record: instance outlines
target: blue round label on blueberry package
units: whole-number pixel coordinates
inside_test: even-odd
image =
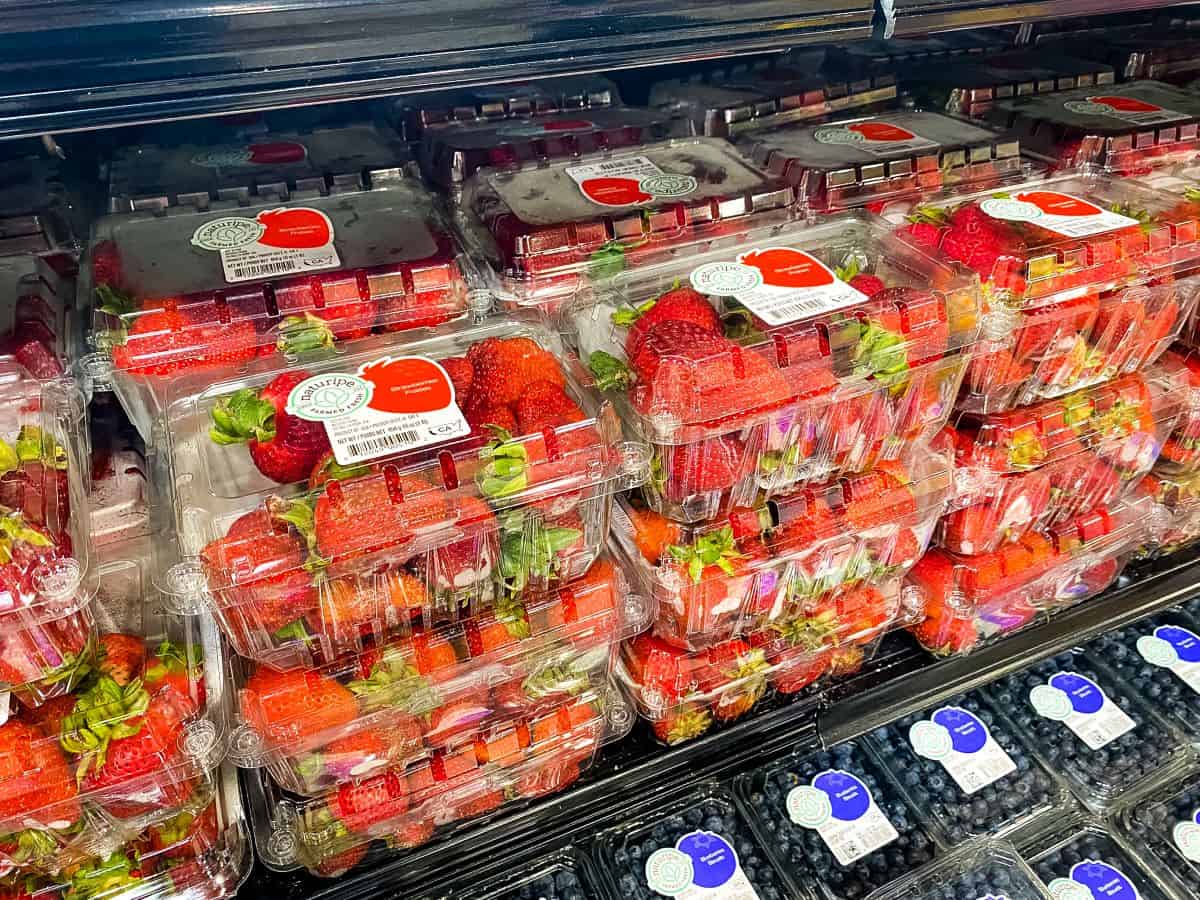
[[[701,831],[687,834],[677,842],[676,849],[691,858],[692,866],[692,880],[694,885],[710,889],[722,886],[731,880],[737,871],[738,863],[734,848],[722,837],[714,833]]]
[[[979,752],[987,744],[988,732],[985,725],[972,713],[959,707],[946,707],[936,711],[932,717],[932,721],[944,727],[949,733],[953,748],[957,752],[967,754]]]
[[[1102,690],[1088,678],[1073,672],[1066,672],[1054,675],[1049,682],[1051,686],[1064,692],[1069,700],[1072,708],[1077,713],[1090,714],[1098,712],[1103,708],[1105,701],[1105,696]]]
[[[853,821],[862,817],[870,808],[872,800],[869,790],[856,776],[844,771],[833,770],[819,773],[813,780],[813,786],[828,795],[833,818],[845,821]]]
[[[1139,894],[1130,879],[1118,869],[1106,863],[1097,861],[1086,861],[1074,865],[1071,870],[1071,879],[1087,888],[1096,900],[1138,900]]]
[[[1154,635],[1172,645],[1179,659],[1186,662],[1196,663],[1200,661],[1200,638],[1188,629],[1171,625],[1164,625],[1155,629]]]

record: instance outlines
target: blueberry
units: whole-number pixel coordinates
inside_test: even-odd
[[[1053,846],[1034,851],[1030,858],[1030,863],[1042,881],[1048,883],[1057,878],[1071,879],[1073,867],[1085,866],[1091,863],[1102,863],[1117,870],[1128,879],[1142,900],[1166,900],[1165,895],[1152,883],[1132,856],[1121,848],[1106,832],[1094,827],[1088,827],[1056,842]],[[1086,881],[1088,874],[1086,868],[1076,871],[1077,879]]]
[[[469,896],[484,896],[491,900],[597,900],[601,896],[599,890],[583,883],[578,874],[569,867],[569,863],[556,861],[551,863],[551,869],[523,878],[517,886],[507,879],[509,886],[495,892],[486,886],[481,895]]]
[[[1122,827],[1134,840],[1140,856],[1152,861],[1155,871],[1168,872],[1176,878],[1189,896],[1200,896],[1200,863],[1189,860],[1182,854],[1175,840],[1175,827],[1182,822],[1196,822],[1200,807],[1200,781],[1192,780],[1181,787],[1168,785],[1152,797],[1131,806],[1122,819]]]

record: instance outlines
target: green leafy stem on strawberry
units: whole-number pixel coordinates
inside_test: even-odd
[[[521,493],[529,486],[529,454],[527,448],[507,430],[491,425],[486,425],[493,433],[493,437],[479,453],[484,465],[476,476],[481,493],[490,499],[499,500]]]
[[[60,735],[60,743],[63,749],[79,758],[76,776],[81,782],[91,770],[99,771],[104,767],[108,748],[112,741],[135,735],[143,728],[145,714],[149,708],[151,697],[140,679],[135,679],[123,687],[110,677],[103,675],[77,698],[73,711],[62,720]]]
[[[536,580],[545,583],[558,573],[561,554],[580,543],[584,535],[580,529],[546,524],[539,516],[526,514],[523,510],[515,510],[500,516],[500,572],[508,596],[518,597]]]
[[[139,856],[135,850],[119,849],[102,859],[93,859],[70,872],[70,882],[63,896],[63,900],[89,900],[127,889],[141,881],[144,877]]]
[[[50,435],[37,426],[23,425],[19,430],[15,442],[11,443],[0,439],[0,475],[19,469],[25,463],[40,463],[46,467],[58,470],[66,470],[68,466],[68,457],[65,448]]]
[[[226,446],[254,440],[265,443],[274,440],[276,434],[275,421],[275,406],[267,400],[260,398],[258,391],[251,388],[242,388],[218,400],[211,410],[213,423],[209,431],[210,439],[216,444]]]
[[[737,571],[732,561],[747,558],[737,547],[732,527],[727,526],[702,535],[689,546],[671,545],[667,548],[669,555],[687,569],[690,578],[696,583],[700,583],[703,579],[706,569],[714,566],[727,575],[735,575]]]
[[[373,664],[367,677],[351,681],[347,686],[367,710],[384,707],[398,709],[413,715],[426,716],[443,704],[443,698],[439,691],[428,681],[412,663],[409,652],[405,648],[392,646],[384,649]]]

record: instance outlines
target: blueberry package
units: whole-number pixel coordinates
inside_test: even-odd
[[[930,861],[935,853],[934,841],[902,794],[887,779],[879,763],[856,742],[846,742],[824,752],[787,757],[739,778],[737,788],[758,837],[775,863],[791,873],[803,873],[803,881],[815,883],[828,900],[856,900]]]
[[[1077,823],[1023,850],[1025,858],[1056,900],[1168,900],[1167,896],[1152,880],[1132,853],[1121,844],[1099,823],[1089,821]]]
[[[1175,896],[1185,899],[1200,896],[1200,779],[1194,777],[1182,782],[1177,780],[1163,784],[1149,795],[1136,797],[1136,802],[1122,804],[1113,814],[1119,834],[1132,847],[1148,872]]]
[[[1132,694],[1132,690],[1093,663],[1091,654],[1077,649],[1059,654],[985,688],[990,698],[1051,769],[1063,777],[1080,800],[1099,813],[1134,789],[1147,787],[1154,782],[1174,777],[1191,768],[1195,760],[1184,739]]]
[[[871,900],[1049,900],[1049,894],[1011,844],[1003,841],[973,841],[925,866],[906,877],[871,895]]]
[[[786,897],[808,898],[809,894],[777,872],[763,851],[728,791],[712,782],[687,795],[668,802],[658,800],[637,810],[624,823],[601,834],[597,843],[598,868],[605,874],[609,889],[627,900],[657,900],[662,897],[713,900],[782,900]]]
[[[1115,672],[1126,687],[1195,742],[1200,741],[1200,626],[1182,611],[1168,611],[1139,621],[1125,628],[1103,634],[1085,647],[1090,658],[1101,661]]]
[[[486,873],[481,881],[473,871],[469,878],[458,882],[444,890],[436,890],[428,896],[422,894],[423,900],[603,900],[594,869],[585,855],[572,846],[564,850],[540,857],[530,863],[514,866],[506,859],[504,873],[493,875]]]
[[[952,847],[976,837],[998,837],[1039,831],[1073,804],[1065,787],[1038,761],[1013,728],[987,704],[979,692],[953,696],[937,707],[926,709],[875,730],[869,739],[869,747],[942,843]]]

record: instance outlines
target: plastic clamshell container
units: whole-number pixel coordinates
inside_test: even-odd
[[[737,507],[723,521],[691,526],[674,524],[641,506],[620,499],[613,512],[613,529],[658,609],[653,632],[664,641],[684,649],[698,650],[743,633],[767,628],[813,650],[830,649],[863,629],[851,612],[882,584],[904,576],[924,553],[951,489],[949,456],[931,453],[906,460],[908,467],[863,474],[777,496],[753,508]],[[654,540],[666,541],[653,561],[644,554]],[[838,612],[851,613],[849,622]]]
[[[927,445],[946,422],[977,334],[980,301],[977,282],[954,266],[943,265],[888,235],[886,229],[864,213],[848,213],[805,228],[763,229],[675,255],[671,261],[622,274],[562,311],[565,327],[632,431],[650,443],[657,473],[646,493],[651,506],[674,520],[707,521],[734,507],[753,505],[760,490],[776,493],[896,461],[909,447]],[[706,324],[658,327],[659,314],[650,305],[664,303],[663,314],[682,301]]]
[[[446,190],[454,190],[479,169],[487,167],[500,169],[655,142],[690,134],[690,124],[666,112],[614,106],[498,120],[448,122],[424,129],[419,156],[423,172],[430,181]]]
[[[1162,780],[1177,779],[1195,765],[1195,756],[1182,737],[1124,684],[1104,670],[1092,665],[1090,653],[1076,649],[1043,661],[985,687],[988,698],[1008,721],[1009,727],[1019,731],[1042,761],[1065,780],[1078,799],[1095,812],[1104,813],[1124,796]]]
[[[69,355],[79,338],[74,315],[75,287],[73,278],[61,276],[44,257],[30,254],[19,254],[8,256],[0,255],[0,357],[9,357],[36,378],[53,378],[64,374]]]
[[[911,67],[936,62],[950,62],[955,60],[977,58],[987,54],[999,52],[1004,48],[1003,37],[998,41],[979,33],[952,32],[929,37],[870,39],[827,48],[823,69],[829,72],[854,74],[858,76],[878,72],[901,72]]]
[[[112,393],[94,394],[88,409],[89,428],[91,441],[91,479],[88,499],[92,544],[99,547],[145,536],[163,525],[163,519],[171,516],[171,511],[156,503],[149,461],[140,440]],[[152,515],[151,504],[157,505]]]
[[[1054,836],[1040,841],[1033,847],[1024,848],[1023,853],[1030,866],[1048,888],[1053,896],[1119,896],[1138,897],[1144,900],[1169,900],[1169,895],[1162,891],[1143,869],[1144,862],[1128,849],[1100,822],[1086,821],[1074,827],[1059,830]]]
[[[284,202],[296,191],[358,190],[370,187],[377,177],[385,181],[412,159],[407,146],[394,134],[363,123],[337,128],[319,128],[304,132],[272,132],[234,144],[136,145],[119,149],[109,162],[109,212],[116,213],[178,205],[207,209],[214,200],[252,201],[256,197]]]
[[[937,544],[950,552],[971,555],[994,552],[1034,528],[1050,528],[1097,507],[1109,505],[1136,492],[1143,476],[1154,466],[1190,402],[1187,369],[1169,357],[1141,374],[1132,374],[1056,399],[989,416],[961,416],[955,432],[955,495],[938,527]]]
[[[1183,480],[1200,472],[1200,351],[1180,349],[1168,351],[1156,366],[1149,368],[1148,377],[1154,377],[1160,370],[1173,369],[1181,372],[1186,383],[1180,404],[1181,410],[1164,442],[1157,467],[1159,472]]]
[[[92,605],[95,588],[95,572],[89,532],[87,497],[88,448],[85,400],[75,381],[65,377],[40,382],[9,358],[0,358],[0,544],[7,560],[0,568],[0,690],[10,691],[23,705],[36,706],[73,689],[86,675],[95,654],[96,627]]]
[[[469,735],[459,743],[412,760],[406,767],[345,782],[318,798],[295,798],[283,794],[266,778],[252,778],[252,806],[259,860],[270,870],[286,872],[303,866],[318,876],[333,877],[348,868],[345,860],[380,839],[394,850],[411,849],[478,817],[566,789],[590,766],[602,745],[626,735],[635,718],[619,687],[607,684],[551,705],[518,727],[515,723],[507,737],[497,734],[484,739]]]
[[[695,136],[584,155],[571,159],[480,170],[464,184],[461,206],[470,213],[466,226],[495,272],[495,289],[502,304],[549,307],[568,299],[595,277],[604,277],[670,252],[680,245],[701,243],[730,232],[787,221],[795,215],[795,189],[762,172],[725,140]]]
[[[1137,550],[1163,528],[1163,515],[1151,498],[1138,497],[1099,507],[1049,529],[1032,531],[992,552],[968,556],[931,549],[908,574],[907,587],[916,593],[916,602],[923,603],[924,619],[909,629],[925,648],[938,655],[965,654],[1098,594],[1115,581]]]
[[[57,258],[56,266],[60,268],[78,251],[73,223],[79,212],[60,175],[57,161],[44,157],[30,156],[9,159],[0,164],[0,257],[27,255],[45,255]]]
[[[1195,211],[1161,194],[1148,192],[1129,182],[1076,174],[923,203],[897,232],[901,238],[945,259],[960,262],[980,275],[988,302],[972,367],[965,377],[958,407],[972,413],[990,413],[1064,394],[1147,365],[1177,336],[1196,302],[1196,279],[1190,276],[1200,255]]]
[[[970,842],[871,895],[870,900],[950,900],[956,898],[986,900],[1051,900],[1051,896],[1012,845],[1005,841],[985,840]]]
[[[952,187],[962,190],[992,185],[1022,172],[1019,143],[987,129],[934,112],[899,110],[867,116],[840,119],[820,125],[799,125],[775,129],[748,137],[743,144],[758,166],[797,185],[802,206],[810,213],[823,213],[902,200],[917,200],[920,196]]]
[[[1200,852],[1197,848],[1200,829],[1200,778],[1193,776],[1161,783],[1151,792],[1134,797],[1114,810],[1113,818],[1117,825],[1117,833],[1133,848],[1144,867],[1171,896],[1179,899],[1192,897],[1200,893]]]
[[[427,626],[505,607],[584,575],[603,547],[613,493],[642,484],[650,470],[645,446],[624,439],[616,412],[587,388],[586,376],[551,331],[528,315],[489,320],[472,328],[444,328],[419,341],[380,337],[288,366],[262,360],[237,379],[222,381],[203,376],[173,381],[174,397],[158,442],[169,463],[180,561],[166,572],[163,585],[183,608],[211,604],[238,653],[280,669],[319,664],[406,631],[417,618]],[[252,397],[262,398],[281,377],[290,393],[286,402],[325,416],[323,387],[351,384],[380,404],[361,406],[308,430],[320,474],[309,477],[310,462],[290,474],[256,462],[249,446],[218,443],[210,433]],[[467,362],[482,380],[457,398],[445,364],[461,379]],[[320,439],[332,436],[338,450],[325,451]],[[300,478],[280,485],[266,473]]]
[[[814,754],[795,754],[737,778],[736,791],[755,834],[776,866],[807,884],[815,884],[821,896],[833,900],[866,895],[932,860],[938,847],[904,796],[892,785],[877,760],[858,742],[847,742]]]
[[[1142,480],[1140,490],[1159,504],[1162,510],[1163,525],[1159,534],[1150,538],[1140,551],[1141,556],[1155,557],[1171,553],[1192,545],[1200,536],[1200,482],[1193,476],[1180,477],[1168,474],[1156,468]]]
[[[550,78],[535,81],[482,86],[446,91],[425,92],[398,99],[394,105],[394,116],[406,140],[419,140],[427,128],[451,122],[473,122],[515,119],[567,111],[592,110],[616,105],[621,101],[616,85],[605,77],[594,75]]]
[[[223,756],[228,732],[227,711],[228,670],[219,633],[210,618],[183,616],[166,611],[153,584],[149,541],[109,547],[95,566],[96,587],[91,606],[99,635],[90,673],[59,695],[37,707],[21,704],[0,727],[0,742],[8,749],[0,786],[8,817],[0,826],[0,833],[16,837],[13,846],[3,841],[0,852],[14,868],[53,875],[82,846],[111,843],[184,810],[207,789]]]
[[[362,778],[474,738],[480,747],[502,747],[550,708],[584,692],[601,688],[612,673],[620,641],[644,629],[651,615],[643,599],[632,592],[620,570],[603,558],[584,576],[556,591],[448,626],[413,629],[411,635],[316,668],[281,673],[261,665],[241,682],[240,697],[241,724],[230,740],[231,759],[246,767],[267,767],[278,785],[298,795],[317,796],[352,778]],[[314,695],[324,700],[316,710],[308,699]]]
[[[733,138],[751,132],[823,118],[832,114],[887,102],[896,97],[895,77],[887,72],[851,81],[816,76],[786,55],[766,60],[710,68],[695,77],[664,80],[650,86],[648,105],[689,119],[698,133],[716,137]]]
[[[1034,834],[1059,821],[1074,805],[1067,788],[1034,757],[1016,731],[989,706],[979,691],[950,697],[936,708],[928,708],[876,729],[867,740],[869,748],[942,846],[957,847],[969,839]]]
[[[223,900],[234,896],[249,874],[253,861],[249,833],[238,791],[236,770],[231,767],[217,770],[213,779],[202,782],[183,808],[130,826],[119,834],[103,831],[93,835],[81,834],[61,868],[52,873],[30,872],[9,874],[20,896],[38,900],[55,900],[60,897],[84,897],[94,900],[165,900],[183,896],[200,900]]]
[[[1043,157],[1059,168],[1095,167],[1111,173],[1134,174],[1191,157],[1200,147],[1200,98],[1183,90],[1150,80],[1084,88],[1052,94],[995,101],[988,113],[988,121],[1020,140],[1024,151]]]
[[[605,900],[599,885],[601,881],[590,858],[581,850],[570,845],[562,850],[522,864],[516,870],[509,866],[503,874],[484,877],[482,881],[477,877],[468,878],[448,890],[435,890],[427,900],[528,900],[532,898],[551,897],[563,900]]]
[[[782,900],[786,897],[809,898],[809,892],[786,872],[776,869],[757,842],[731,791],[715,783],[702,783],[687,795],[656,799],[629,811],[623,822],[598,834],[593,851],[609,895],[639,900],[655,900],[660,896],[682,893],[703,891],[705,886],[726,892],[728,896],[756,896],[762,900]]]
[[[1105,633],[1083,647],[1089,657],[1110,668],[1127,687],[1195,743],[1200,743],[1200,678],[1195,674],[1200,668],[1200,625],[1190,616],[1178,610],[1167,610],[1121,629]]]

